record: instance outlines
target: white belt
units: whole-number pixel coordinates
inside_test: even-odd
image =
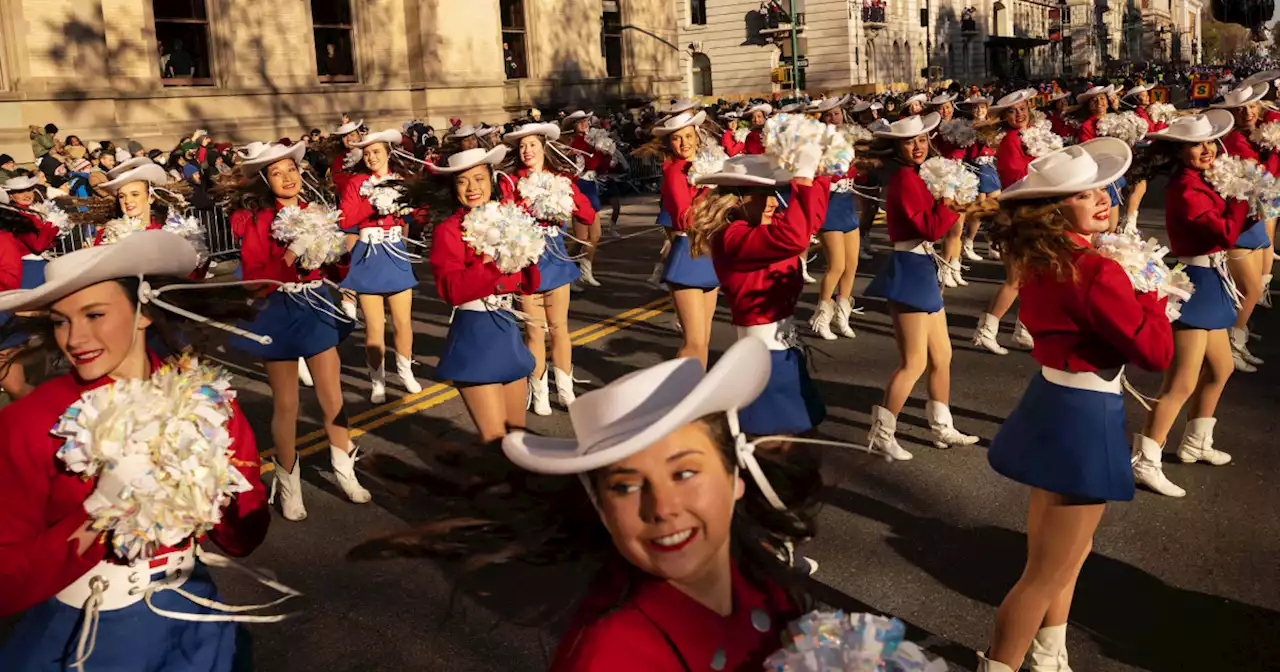
[[[905,241],[897,242],[893,244],[895,251],[904,251],[927,256],[931,256],[935,255],[933,243],[919,239]]]
[[[27,254],[20,257],[24,261],[47,261],[43,256],[35,254]]]
[[[736,326],[737,335],[739,340],[750,337],[754,337],[762,341],[770,350],[783,351],[799,346],[799,337],[792,319],[788,318],[775,322],[766,324],[747,326]]]
[[[367,244],[379,244],[384,242],[395,243],[402,241],[402,234],[401,227],[397,227],[386,229],[379,227],[371,227],[360,229],[359,237],[361,241]]]
[[[509,293],[505,295],[493,295],[479,299],[466,302],[460,305],[456,306],[456,310],[465,310],[481,312],[493,312],[507,310],[511,310],[513,305],[512,297]]]
[[[1042,374],[1047,381],[1056,385],[1076,389],[1121,395],[1123,391],[1123,370],[1112,380],[1106,380],[1095,372],[1068,372],[1045,366],[1042,369]]]
[[[1224,250],[1210,254],[1176,258],[1179,263],[1189,266],[1215,269],[1222,284],[1238,310],[1242,305],[1243,295],[1238,288],[1227,264],[1227,254]]]
[[[151,560],[140,560],[132,565],[121,565],[102,561],[57,594],[56,598],[63,603],[78,609],[84,608],[94,590],[94,583],[98,584],[102,599],[99,609],[103,611],[111,611],[125,608],[143,600],[148,590],[152,592],[181,587],[191,575],[195,565],[194,541],[187,549],[170,553]]]
[[[1192,266],[1209,268],[1214,265],[1214,255],[1197,255],[1199,256],[1179,257],[1175,258],[1178,262],[1188,266]]]
[[[682,231],[677,231],[679,232],[674,232],[674,235],[680,237],[687,237],[687,233]]]
[[[995,161],[995,157],[988,155],[984,155],[975,157],[974,161],[976,165],[994,165]]]

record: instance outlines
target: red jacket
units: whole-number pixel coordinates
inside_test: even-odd
[[[1051,130],[1056,134],[1065,138],[1072,137],[1075,133],[1073,124],[1066,119],[1065,115],[1055,112],[1048,115],[1048,119],[1051,125]]]
[[[455,306],[494,295],[509,294],[532,294],[540,284],[540,274],[536,264],[531,264],[521,271],[505,274],[491,261],[483,261],[481,256],[462,239],[462,222],[468,210],[460,207],[452,216],[437,225],[432,235],[429,259],[439,295],[448,304]]]
[[[669,159],[663,163],[663,180],[661,186],[661,208],[670,215],[673,231],[682,232],[686,230],[686,219],[688,210],[692,207],[693,201],[704,189],[690,184],[688,177],[690,162],[684,159]]]
[[[1249,209],[1249,202],[1236,199],[1227,202],[1204,180],[1202,172],[1184,167],[1176,170],[1165,189],[1166,222],[1171,254],[1178,257],[1206,255],[1233,247],[1237,238],[1243,230]]]
[[[0,617],[20,613],[54,596],[106,557],[106,546],[100,541],[92,545],[82,557],[68,537],[87,520],[82,502],[94,491],[97,479],[85,480],[66,470],[56,454],[63,442],[48,433],[62,413],[86,392],[112,382],[107,377],[85,384],[69,373],[40,385],[32,393],[0,410],[0,586]],[[229,428],[234,450],[233,462],[254,488],[237,496],[224,510],[223,521],[208,534],[229,555],[245,556],[258,547],[265,537],[270,521],[266,490],[260,481],[260,463],[253,432],[237,404]],[[152,354],[152,367],[160,366],[160,361]]]
[[[568,179],[573,193],[574,206],[573,219],[584,225],[595,224],[596,212],[591,206],[590,201],[579,189],[574,178],[570,176],[560,175]],[[500,180],[500,186],[503,201],[522,200],[518,192],[518,186],[519,180],[529,175],[529,168],[521,168],[516,171],[515,181]],[[538,220],[544,226],[561,226],[561,222]]]
[[[23,273],[23,262],[22,257],[28,253],[25,246],[19,241],[15,235],[7,231],[0,230],[0,291],[6,291],[20,289]]]
[[[791,194],[786,210],[775,212],[770,224],[755,226],[741,220],[730,223],[711,239],[713,264],[731,313],[731,323],[741,326],[768,324],[791,316],[804,286],[800,270],[799,255],[807,250],[811,237],[820,229],[825,219],[830,189],[830,178],[822,177],[814,180],[812,185],[791,184]]]
[[[23,210],[22,214],[31,221],[33,230],[14,234],[19,242],[26,248],[25,254],[40,254],[49,249],[54,241],[60,233],[59,229],[36,214],[12,202],[13,207]]]
[[[722,135],[721,143],[727,155],[731,157],[742,154],[755,155],[764,154],[765,152],[760,129],[752,129],[744,141],[740,143],[735,140],[733,130],[728,130]]]
[[[964,160],[968,154],[972,153],[972,148],[978,145],[976,141],[969,147],[960,147],[952,145],[943,137],[940,132],[933,137],[932,141],[939,156],[950,159],[959,160]]]
[[[1007,187],[1026,176],[1029,164],[1034,158],[1026,152],[1021,139],[1021,131],[1017,129],[1007,129],[1004,137],[996,150],[996,166],[1002,187]]]
[[[1149,115],[1148,110],[1144,107],[1139,107],[1134,110],[1136,115],[1146,120],[1148,127],[1148,133],[1165,129],[1168,127],[1166,123],[1162,122],[1154,122]]]
[[[243,280],[274,280],[287,283],[308,282],[323,277],[322,268],[301,272],[297,264],[288,264],[283,260],[289,246],[272,236],[271,227],[280,208],[277,201],[276,207],[259,211],[237,210],[231,214],[231,225],[233,230],[242,232],[240,255],[241,259],[240,269]],[[266,290],[273,290],[279,287],[266,285]],[[300,207],[306,208],[308,204],[300,201]]]
[[[331,168],[331,178],[335,186],[336,193],[340,194],[344,193],[348,184],[356,175],[348,170],[344,165],[347,156],[352,152],[352,148],[346,148],[336,157]]]
[[[1280,154],[1261,149],[1250,140],[1247,133],[1236,127],[1220,140],[1227,154],[1244,159],[1253,159],[1273,174],[1280,172]]]
[[[612,155],[598,150],[593,147],[586,141],[584,136],[580,134],[574,134],[571,142],[570,147],[585,153],[585,160],[584,171],[594,171],[600,174],[607,173],[611,166],[612,162]]]
[[[916,167],[902,165],[891,176],[886,191],[886,226],[891,242],[899,242],[922,239],[931,242],[939,240],[953,227],[959,217],[957,213],[944,205],[941,200],[935,200],[927,188]]]
[[[1098,137],[1098,135],[1096,127],[1100,117],[1090,117],[1081,123],[1077,131],[1077,142],[1081,143]]]
[[[378,227],[385,229],[391,229],[398,226],[404,228],[403,235],[408,236],[407,226],[400,215],[381,215],[374,208],[368,198],[360,195],[361,186],[371,178],[372,174],[362,173],[353,176],[348,182],[340,197],[340,209],[343,215],[341,225],[344,231],[355,233],[359,229]]]
[[[1158,299],[1155,292],[1136,294],[1129,279],[1118,263],[1097,254],[1088,247],[1074,254],[1074,267],[1078,277],[1059,279],[1049,272],[1029,274],[1021,283],[1019,318],[1034,337],[1033,358],[1043,366],[1074,372],[1098,371],[1133,364],[1150,371],[1159,371],[1169,367],[1173,354],[1172,326],[1166,315],[1166,299]]]

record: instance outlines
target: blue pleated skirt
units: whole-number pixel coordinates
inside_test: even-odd
[[[744,432],[755,436],[774,435],[796,435],[809,431],[825,419],[826,408],[807,371],[807,361],[802,351],[796,347],[785,350],[770,350],[771,370],[767,385],[759,397],[749,405],[739,410],[739,421]]]
[[[593,180],[586,180],[578,179],[576,182],[579,189],[582,193],[589,201],[593,209],[598,212],[601,208],[601,204],[598,184]]]
[[[45,277],[45,271],[48,261],[44,259],[30,259],[24,258],[22,261],[22,268],[21,289],[33,289],[38,287],[44,283]]]
[[[540,274],[540,282],[536,291],[540,293],[550,291],[578,280],[581,276],[581,271],[577,264],[569,259],[563,235],[558,235],[548,238],[546,248],[537,263]]]
[[[697,258],[691,256],[690,240],[687,236],[681,235],[673,237],[662,278],[662,282],[672,285],[708,290],[718,288],[719,282],[710,256],[705,254]]]
[[[194,622],[171,619],[154,613],[143,600],[123,609],[100,612],[96,644],[85,666],[85,672],[229,672],[236,668],[236,644],[237,624],[224,622]],[[66,605],[53,598],[27,611],[0,650],[0,667],[7,672],[65,672],[71,669],[84,612],[80,609]],[[215,614],[220,613],[198,605],[170,590],[154,593],[152,602],[158,609],[195,614]],[[201,598],[218,599],[218,593],[205,568],[198,564],[192,575],[181,588]]]
[[[1114,182],[1107,185],[1107,190],[1111,203],[1111,207],[1117,207],[1121,204],[1122,198],[1121,192],[1127,184],[1127,180],[1122,176]]]
[[[1218,272],[1212,268],[1193,266],[1183,268],[1196,288],[1190,299],[1182,305],[1180,317],[1175,324],[1189,328],[1209,330],[1225,329],[1234,325],[1237,318],[1237,311],[1233,299]]]
[[[264,300],[266,305],[251,322],[246,322],[236,325],[255,334],[272,337],[272,343],[265,345],[253,340],[234,335],[229,343],[238,350],[268,361],[290,361],[314,356],[339,345],[353,330],[355,323],[338,319],[307,303],[302,295],[293,296],[283,291],[273,291]],[[341,306],[325,286],[316,291],[336,306]],[[341,312],[325,307],[330,312]]]
[[[830,195],[825,219],[820,231],[832,231],[845,233],[857,230],[859,226],[858,212],[853,192],[838,192]]]
[[[418,283],[411,262],[393,255],[384,248],[388,246],[393,246],[402,253],[407,251],[404,241],[396,243],[384,243],[373,245],[360,241],[352,248],[350,270],[340,286],[360,294],[383,295],[391,295],[417,287]]]
[[[672,219],[669,213],[664,210],[660,209],[658,213],[656,221],[658,225],[668,229],[672,228]]]
[[[1001,190],[1001,185],[998,173],[993,163],[977,164],[978,172],[978,179],[979,183],[978,190],[980,194],[986,194]]]
[[[535,365],[533,356],[524,342],[521,327],[510,311],[476,311],[459,309],[455,311],[435,375],[439,380],[470,384],[506,383],[524,378],[532,373]]]
[[[883,298],[923,312],[933,313],[943,309],[943,303],[937,265],[933,256],[906,251],[894,251],[890,256],[885,267],[881,269],[864,292],[866,296]]]
[[[1251,250],[1271,248],[1271,241],[1266,232],[1265,227],[1261,221],[1255,221],[1244,231],[1239,235],[1233,249],[1246,249]]]
[[[1134,484],[1126,431],[1123,395],[1070,388],[1049,382],[1037,371],[1016,407],[1001,426],[988,451],[988,460],[995,471],[1013,480],[1047,491],[1089,500],[1128,501],[1134,497]]]

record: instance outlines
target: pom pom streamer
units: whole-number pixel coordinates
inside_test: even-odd
[[[545,171],[531,173],[519,180],[517,188],[528,210],[536,219],[560,224],[569,222],[574,211],[573,186],[568,178]]]
[[[489,256],[503,273],[514,273],[536,263],[546,248],[546,229],[520,205],[513,203],[499,203],[490,201],[467,214],[463,221],[463,240],[479,254]]]
[[[740,143],[744,143],[750,133],[750,128],[741,126],[733,131],[733,137],[735,142]]]
[[[1241,159],[1232,155],[1220,154],[1209,168],[1204,171],[1204,179],[1225,199],[1246,200],[1250,202],[1250,214],[1266,219],[1277,216],[1280,212],[1280,183],[1266,170],[1250,159]]]
[[[362,184],[359,191],[359,195],[368,199],[376,211],[382,215],[397,215],[406,213],[410,208],[400,202],[402,191],[389,183],[399,181],[399,177],[392,173],[382,177],[371,177]]]
[[[47,200],[32,205],[30,209],[51,225],[55,226],[60,231],[59,235],[65,235],[75,227],[67,213],[61,209],[52,201]]]
[[[1280,122],[1262,123],[1255,127],[1250,135],[1250,139],[1265,148],[1274,152],[1280,150]]]
[[[725,162],[729,158],[719,143],[702,143],[697,151],[688,171],[688,177],[690,184],[696,184],[696,180],[702,177],[720,172]]]
[[[1062,149],[1064,145],[1062,137],[1045,128],[1038,126],[1029,126],[1021,132],[1021,139],[1028,154],[1034,157],[1042,157]]]
[[[1147,113],[1154,123],[1163,123],[1167,124],[1177,116],[1177,111],[1175,107],[1169,103],[1151,103],[1147,108]]]
[[[1094,236],[1094,244],[1099,254],[1120,264],[1128,276],[1136,292],[1143,293],[1155,291],[1161,297],[1168,297],[1167,315],[1171,321],[1178,320],[1181,305],[1190,299],[1195,289],[1193,284],[1181,265],[1171,268],[1163,261],[1170,249],[1160,245],[1154,237],[1144,241],[1140,235],[1135,233],[1101,233]]]
[[[970,203],[977,199],[979,179],[960,161],[939,157],[933,157],[926,160],[919,168],[919,174],[935,199],[949,198],[961,205]]]
[[[939,132],[945,141],[953,147],[964,148],[971,147],[977,138],[977,133],[969,120],[957,119],[941,122]]]
[[[209,251],[204,228],[196,218],[189,215],[182,215],[171,211],[161,229],[183,237],[195,249],[199,261],[199,265],[203,265],[209,258]]]
[[[1099,135],[1120,139],[1130,146],[1134,145],[1146,135],[1148,128],[1147,121],[1132,111],[1127,111],[1119,113],[1108,113],[1098,120],[1096,128]]]
[[[338,224],[342,213],[325,205],[312,203],[306,208],[291,206],[280,209],[271,225],[271,236],[286,244],[297,256],[299,264],[305,269],[312,270],[339,261],[346,251],[345,236]]]
[[[906,626],[899,619],[864,613],[848,615],[841,611],[813,611],[790,624],[784,638],[789,640],[786,647],[767,658],[764,668],[767,672],[947,672],[947,663],[942,659],[930,660],[921,648],[913,642],[904,641]]]
[[[767,154],[785,170],[792,173],[796,172],[796,160],[801,149],[815,144],[823,150],[817,173],[824,175],[842,175],[848,172],[854,158],[853,143],[835,126],[823,123],[800,114],[780,114],[767,120],[762,134]]]
[[[619,154],[617,142],[608,131],[602,128],[592,127],[587,130],[585,135],[585,139],[587,143],[598,151],[614,155]]]
[[[106,222],[103,226],[103,232],[101,243],[105,245],[114,244],[131,234],[148,229],[148,223],[138,218],[125,216]]]

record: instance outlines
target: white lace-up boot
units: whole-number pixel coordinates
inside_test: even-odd
[[[1256,366],[1264,364],[1263,360],[1255,356],[1249,352],[1247,345],[1249,338],[1249,333],[1247,329],[1236,328],[1234,326],[1230,331],[1230,338],[1233,354],[1238,354],[1243,361],[1251,365]]]
[[[1134,438],[1133,451],[1135,460],[1133,464],[1134,478],[1137,484],[1144,485],[1159,494],[1177,498],[1185,496],[1185,490],[1169,481],[1162,471],[1162,447],[1152,439],[1137,433]]]
[[[298,358],[298,377],[301,384],[308,387],[314,386],[314,381],[308,366],[306,362],[305,358]]]
[[[275,476],[273,480],[269,499],[269,503],[274,503],[277,493],[281,498],[281,508],[284,518],[291,521],[301,521],[307,517],[307,512],[304,506],[300,480],[300,467],[301,455],[297,454],[292,473],[285,471],[277,459],[273,459]]]
[[[952,416],[948,405],[938,401],[927,401],[926,406],[926,412],[929,424],[935,439],[934,444],[937,448],[944,449],[956,446],[968,446],[978,443],[978,437],[964,434],[955,429]]]
[[[818,281],[810,275],[808,271],[808,261],[804,253],[799,257],[802,273],[802,279],[807,284],[812,284]]]
[[[1034,339],[1023,323],[1019,319],[1014,326],[1013,339],[1016,345],[1022,348],[1030,350],[1034,348]]]
[[[971,342],[976,346],[982,347],[997,355],[1007,355],[1009,351],[998,343],[998,332],[1000,320],[993,315],[985,312],[980,318]]]
[[[831,331],[831,323],[835,316],[835,303],[828,299],[819,301],[817,309],[811,318],[809,324],[811,330],[825,340],[836,340],[837,336]]]
[[[955,271],[949,263],[939,262],[938,266],[939,272],[938,271],[939,278],[945,288],[957,288],[959,285],[955,276]]]
[[[1072,672],[1068,662],[1068,656],[1066,646],[1067,624],[1045,627],[1040,629],[1031,644],[1030,651],[1031,665],[1030,672]]]
[[[967,260],[975,262],[983,260],[982,258],[976,251],[974,245],[974,240],[969,239],[965,239],[963,243],[963,255]]]
[[[1262,287],[1263,291],[1260,299],[1258,305],[1267,308],[1272,308],[1273,306],[1271,294],[1271,285],[1273,278],[1273,274],[1264,274],[1262,277]]]
[[[341,303],[342,312],[350,319],[353,321],[357,319],[357,304],[355,300],[349,300],[344,298]]]
[[[548,416],[552,414],[552,411],[549,400],[549,392],[548,373],[545,368],[542,376],[538,378],[530,375],[528,379],[529,393],[529,406],[537,416]]]
[[[372,494],[359,483],[354,470],[354,465],[357,460],[358,447],[353,443],[350,452],[330,444],[330,452],[332,468],[339,485],[351,502],[360,504],[369,502]]]
[[[913,454],[901,447],[896,440],[896,417],[885,408],[877,405],[872,408],[872,425],[869,431],[868,440],[868,446],[872,451],[886,455],[895,460],[905,461],[913,458]]]
[[[573,389],[575,381],[571,372],[566,372],[556,367],[552,367],[554,371],[555,382],[560,403],[567,409],[570,404],[577,399]]]
[[[414,376],[412,369],[412,361],[409,357],[396,353],[397,367],[397,371],[403,385],[408,393],[413,394],[421,392],[422,388]]]
[[[949,265],[951,268],[951,277],[957,286],[968,286],[969,283],[962,277],[962,268],[959,258],[950,261]]]
[[[600,287],[601,283],[594,277],[592,260],[582,259],[579,263],[582,276],[581,277],[581,281],[590,286],[595,287]]]
[[[1184,463],[1193,463],[1199,461],[1203,461],[1215,466],[1221,466],[1227,464],[1232,460],[1231,455],[1213,447],[1213,433],[1216,423],[1216,418],[1205,418],[1189,419],[1184,430],[1184,435],[1176,453],[1180,461]]]
[[[1001,662],[987,659],[984,653],[978,651],[978,663],[977,672],[1016,672],[1013,669]]]
[[[846,297],[840,297],[836,299],[835,310],[835,317],[833,323],[835,327],[835,331],[840,335],[849,338],[855,338],[856,334],[851,325],[850,320],[854,310],[851,299]]]
[[[376,404],[380,404],[385,402],[386,396],[385,379],[386,375],[384,362],[380,362],[376,369],[370,368],[371,387],[370,398],[371,403]]]

